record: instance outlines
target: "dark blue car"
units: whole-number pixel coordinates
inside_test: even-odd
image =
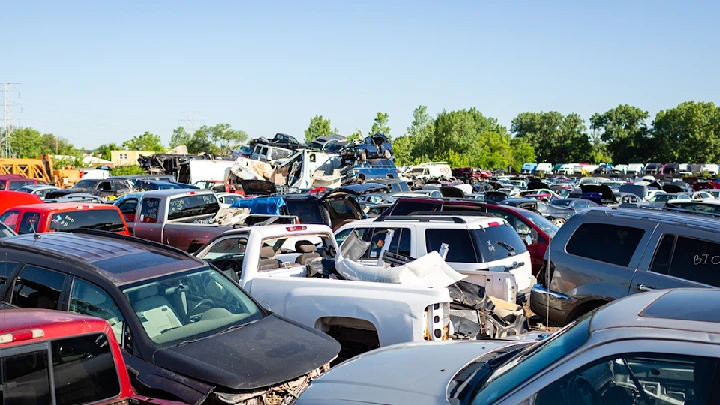
[[[169,182],[154,180],[140,180],[136,182],[138,188],[144,191],[158,190],[179,189],[199,189],[199,187],[182,183],[173,182]]]
[[[368,159],[378,158],[391,159],[393,155],[392,145],[389,139],[385,135],[377,133],[364,139],[363,143],[355,147],[355,151],[362,161],[366,161]]]

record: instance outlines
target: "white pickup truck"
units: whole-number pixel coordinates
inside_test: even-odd
[[[450,294],[448,288],[424,288],[400,284],[345,280],[329,275],[333,270],[338,248],[331,229],[326,225],[276,225],[249,227],[232,230],[216,237],[196,252],[196,256],[207,261],[237,280],[240,286],[261,304],[279,315],[325,332],[340,342],[342,347],[340,358],[347,358],[378,347],[405,342],[449,339],[453,329],[450,319]]]

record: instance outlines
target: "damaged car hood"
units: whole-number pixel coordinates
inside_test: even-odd
[[[447,388],[456,373],[478,357],[513,343],[506,341],[460,341],[458,342],[420,342],[390,346],[365,353],[338,366],[311,383],[310,387],[302,394],[296,403],[297,405],[324,404],[447,404]]]
[[[156,365],[211,384],[235,390],[249,390],[270,386],[299,377],[330,362],[338,354],[340,347],[336,341],[323,333],[300,325],[273,314],[260,320],[226,332],[188,343],[158,350],[154,355],[154,361]]]
[[[583,184],[585,185],[580,185],[583,195],[589,193],[597,193],[601,195],[601,202],[603,203],[614,203],[616,202],[614,193],[607,185],[603,184]],[[601,203],[596,201],[596,203]]]

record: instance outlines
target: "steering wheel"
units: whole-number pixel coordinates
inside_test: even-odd
[[[214,302],[212,300],[205,298],[203,298],[191,309],[188,311],[187,318],[188,320],[192,318],[193,316],[198,315],[194,313],[204,304],[209,304],[210,306],[214,306]]]
[[[581,375],[579,375],[571,379],[566,385],[567,399],[569,404],[586,405],[604,405],[602,398],[589,381]]]

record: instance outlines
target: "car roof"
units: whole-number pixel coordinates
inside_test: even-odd
[[[267,238],[271,237],[276,238],[285,236],[290,237],[303,236],[303,235],[323,233],[324,234],[333,234],[332,230],[329,226],[316,224],[287,224],[283,225],[275,225],[253,226],[229,230],[218,236],[231,236],[237,234],[242,234],[251,231],[259,233],[262,237]],[[353,224],[359,222],[354,220]]]
[[[720,333],[720,289],[714,288],[683,288],[677,289],[654,291],[641,294],[634,294],[620,300],[614,301],[596,312],[591,321],[591,331],[594,332],[605,329],[630,328],[653,328],[686,332]]]
[[[23,250],[46,257],[51,256],[72,265],[70,273],[79,274],[86,272],[93,272],[104,277],[116,285],[121,285],[203,266],[204,262],[177,249],[137,238],[96,231],[85,231],[68,233],[64,232],[37,234],[28,234],[0,239],[0,247]]]
[[[105,320],[95,317],[73,313],[44,309],[2,309],[0,313],[0,335],[23,331],[39,329],[43,331],[43,337],[9,344],[0,344],[0,348],[36,342],[37,341],[53,339],[95,332],[103,332],[109,335],[110,329]]]
[[[197,194],[206,195],[214,195],[213,190],[190,189],[180,188],[182,189],[176,189],[156,190],[146,191],[142,196],[147,198],[151,197],[155,197],[178,196],[185,194],[186,195],[193,195]]]
[[[709,228],[715,230],[720,230],[720,221],[710,216],[683,213],[666,210],[637,209],[629,208],[611,208],[599,206],[580,211],[574,215],[581,215],[603,217],[603,216],[614,217],[620,217],[641,220],[649,220],[653,222],[658,222],[702,228]]]
[[[16,210],[39,211],[45,212],[52,211],[61,212],[86,210],[107,209],[114,210],[117,208],[113,205],[98,203],[93,204],[91,203],[73,203],[71,199],[70,202],[65,202],[47,203],[17,206],[10,209]]]
[[[463,215],[462,213],[447,212],[447,213],[440,212],[441,215],[422,215],[384,216],[376,218],[371,218],[376,222],[390,223],[397,224],[406,224],[414,219],[423,223],[444,224],[446,225],[451,224],[486,227],[495,225],[499,222],[503,223],[507,222],[502,218],[490,215],[486,216]],[[449,221],[453,219],[458,221]]]

